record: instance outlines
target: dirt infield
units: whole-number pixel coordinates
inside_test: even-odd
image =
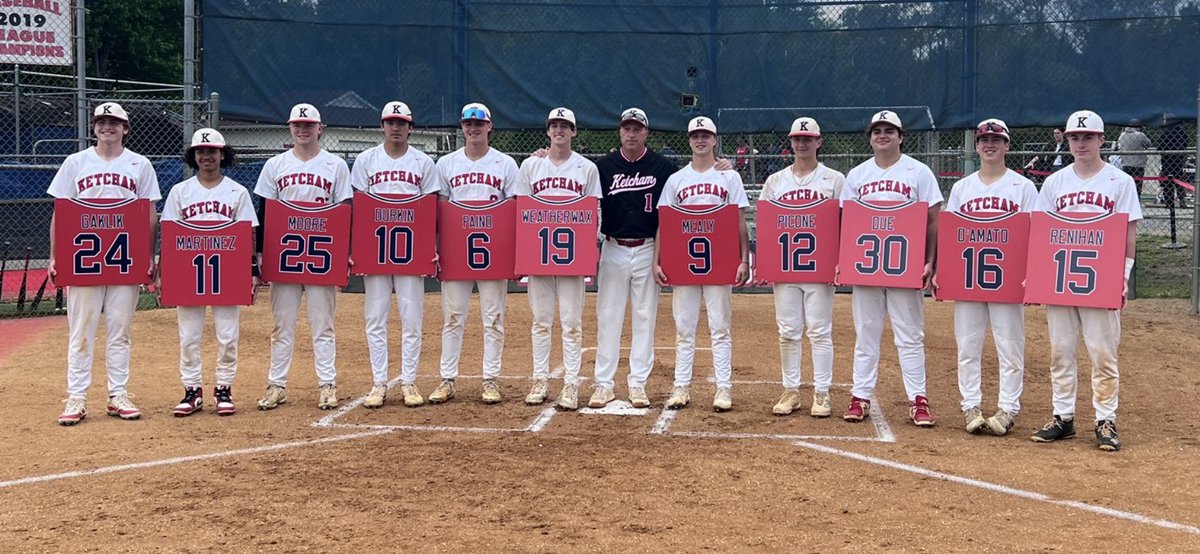
[[[63,397],[66,321],[0,359],[0,418],[9,430],[0,441],[0,551],[243,552],[326,552],[355,550],[642,551],[804,551],[877,549],[891,551],[1200,551],[1200,429],[1192,413],[1200,388],[1200,342],[1184,301],[1138,300],[1124,314],[1120,427],[1124,449],[1116,454],[1098,451],[1091,433],[1088,379],[1081,380],[1079,438],[1055,444],[1033,444],[1027,437],[1051,415],[1044,309],[1027,310],[1029,343],[1024,408],[1010,437],[969,436],[960,429],[951,304],[928,303],[927,337],[930,396],[938,426],[921,430],[909,423],[894,348],[884,347],[876,414],[861,424],[812,419],[803,413],[780,419],[769,414],[779,389],[777,341],[770,295],[738,295],[734,301],[734,411],[720,415],[710,411],[711,384],[693,386],[693,405],[675,415],[663,413],[674,356],[669,294],[659,308],[657,365],[649,389],[656,405],[642,416],[566,413],[521,404],[530,370],[529,311],[525,295],[509,294],[502,405],[486,406],[478,401],[482,341],[476,304],[468,324],[458,398],[445,405],[406,409],[395,396],[383,409],[368,412],[355,402],[371,386],[360,295],[341,295],[337,328],[342,409],[327,413],[316,409],[316,386],[308,340],[299,340],[285,407],[269,412],[254,410],[254,400],[265,386],[271,316],[265,299],[243,313],[240,371],[234,389],[240,413],[224,419],[208,410],[188,418],[173,418],[169,410],[180,399],[174,310],[141,312],[135,317],[132,390],[146,416],[131,423],[104,416],[103,371],[97,370],[86,421],[70,429],[54,424]],[[441,322],[440,299],[429,294],[419,384],[426,395],[436,385]],[[849,382],[853,340],[849,296],[837,296],[835,319],[835,383]],[[995,410],[995,354],[985,356],[984,412]],[[210,393],[214,346],[208,329],[205,347],[206,394]],[[594,346],[594,298],[589,294],[584,345]],[[697,379],[711,377],[708,351],[697,353]],[[837,387],[834,415],[844,409],[849,393]],[[392,325],[394,363],[399,355],[399,328]],[[584,352],[584,376],[590,376],[594,352]],[[624,399],[624,363],[616,392]]]

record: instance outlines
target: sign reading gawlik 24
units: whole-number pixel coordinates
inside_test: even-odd
[[[0,63],[43,65],[70,65],[74,63],[71,41],[72,37],[72,17],[71,2],[67,0],[0,0]]]

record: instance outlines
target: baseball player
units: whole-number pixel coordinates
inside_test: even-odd
[[[1014,419],[1020,410],[1020,398],[1023,387],[1025,338],[1024,307],[1020,304],[955,301],[955,333],[958,351],[958,380],[966,432],[975,433],[986,428],[996,435],[1004,435],[1014,426]],[[1011,147],[1008,126],[1000,119],[986,119],[979,124],[975,133],[975,146],[981,162],[981,169],[954,184],[945,208],[955,213],[976,214],[983,212],[1026,212],[1034,210],[1039,202],[1037,189],[1029,179],[1005,167],[1005,157]],[[996,413],[985,420],[981,411],[981,362],[986,330],[990,322],[999,364],[999,394]]]
[[[529,276],[527,293],[532,313],[533,384],[525,400],[528,405],[542,404],[548,397],[549,362],[555,306],[557,300],[560,316],[564,365],[564,384],[557,403],[560,408],[570,410],[578,408],[578,392],[582,345],[582,317],[585,287],[583,276]],[[600,197],[599,175],[595,164],[572,150],[572,141],[576,134],[576,120],[572,110],[560,107],[551,110],[547,118],[547,132],[551,145],[547,157],[528,157],[520,166],[522,177],[517,195],[575,198],[586,196]]]
[[[77,424],[86,416],[86,393],[91,384],[94,343],[100,315],[104,315],[106,330],[106,369],[109,400],[106,409],[108,415],[130,420],[141,418],[141,411],[130,399],[127,389],[128,384],[132,317],[137,306],[140,287],[135,285],[116,286],[72,286],[67,295],[69,338],[67,360],[67,400],[57,422],[66,426]],[[129,117],[118,103],[106,102],[97,106],[91,119],[96,145],[65,158],[46,192],[56,198],[122,199],[139,198],[157,201],[161,199],[157,176],[147,158],[125,148],[123,143],[130,132]],[[52,280],[56,274],[55,261],[54,221],[52,216],[50,228],[50,261],[47,272]],[[157,214],[151,209],[149,241],[153,242],[157,232]]]
[[[308,293],[306,310],[311,328],[315,367],[319,383],[318,408],[333,409],[338,406],[335,359],[336,349],[334,322],[336,307],[336,286],[272,283],[270,297],[274,322],[274,331],[271,337],[271,359],[266,392],[258,402],[259,410],[271,410],[286,402],[286,385],[293,353],[295,331],[302,294]],[[291,108],[288,124],[294,147],[269,159],[260,174],[254,193],[265,199],[329,204],[344,202],[352,197],[348,166],[344,160],[322,149],[319,142],[323,127],[319,110],[310,104],[302,103]]]
[[[683,409],[690,401],[689,389],[692,377],[696,333],[701,303],[705,305],[711,338],[716,390],[712,406],[715,411],[729,411],[732,407],[731,384],[732,366],[731,311],[732,287],[728,285],[673,286],[672,303],[676,329],[676,362],[673,391],[667,402],[667,409]],[[688,127],[689,144],[693,153],[691,163],[671,176],[664,186],[658,206],[717,205],[735,204],[742,210],[739,228],[741,263],[737,269],[736,282],[739,286],[745,283],[749,275],[749,237],[744,215],[749,205],[740,176],[736,171],[716,170],[717,128],[711,119],[701,116],[691,120]],[[656,236],[653,255],[655,280],[661,286],[665,286],[667,279],[660,266],[660,251]]]
[[[829,390],[832,383],[833,350],[832,333],[833,299],[835,288],[831,283],[777,283],[773,286],[784,392],[772,410],[775,415],[788,415],[803,405],[800,395],[802,350],[801,336],[807,334],[811,347],[813,374],[813,394],[810,414],[815,417],[828,417],[831,413]],[[819,125],[813,118],[801,117],[793,122],[789,135],[794,158],[794,164],[768,176],[758,202],[774,200],[810,200],[826,198],[839,199],[845,183],[845,175],[826,166],[817,159],[823,141]]]
[[[481,398],[484,403],[495,404],[503,401],[497,380],[500,376],[504,339],[504,322],[507,288],[507,280],[443,281],[441,287],[444,317],[440,371],[442,381],[429,396],[429,402],[436,404],[446,402],[455,396],[457,375],[466,315],[469,310],[472,287],[478,287],[484,334],[483,380]],[[492,122],[489,109],[481,103],[470,103],[462,108],[461,126],[466,142],[466,146],[438,159],[436,167],[444,201],[499,201],[513,196],[518,189],[522,176],[514,160],[489,145]]]
[[[851,403],[843,417],[846,421],[858,422],[868,416],[877,379],[880,343],[885,315],[890,318],[913,423],[921,427],[932,427],[935,422],[926,395],[926,375],[924,341],[924,299],[922,290],[881,287],[853,286],[852,306],[856,335]],[[932,275],[936,253],[937,215],[943,198],[933,172],[925,165],[901,152],[904,135],[901,119],[894,112],[885,110],[875,114],[866,128],[874,156],[848,172],[841,197],[842,203],[853,200],[904,201],[919,201],[928,203],[927,239],[922,282],[927,286]]]
[[[1107,309],[1063,306],[1046,306],[1051,352],[1051,381],[1053,397],[1053,418],[1030,438],[1037,442],[1051,442],[1074,437],[1075,402],[1078,381],[1077,352],[1079,336],[1083,336],[1092,364],[1093,405],[1096,420],[1095,435],[1100,450],[1115,451],[1121,449],[1115,422],[1118,405],[1119,379],[1117,356],[1120,339],[1120,311]],[[1100,154],[1105,140],[1103,119],[1095,112],[1084,110],[1073,113],[1067,121],[1065,132],[1074,162],[1047,178],[1040,192],[1041,202],[1040,209],[1063,213],[1126,213],[1129,219],[1126,246],[1125,289],[1134,265],[1137,221],[1143,217],[1133,178],[1103,160]]]
[[[163,208],[162,219],[166,221],[250,221],[253,227],[259,224],[249,191],[242,185],[223,175],[221,169],[235,164],[235,153],[217,130],[206,128],[196,131],[183,157],[186,164],[198,173],[194,176],[172,187]],[[181,418],[202,410],[203,396],[200,348],[206,311],[206,306],[178,306],[177,311],[180,345],[180,376],[185,389],[183,398],[173,410],[173,415]],[[231,387],[237,371],[240,306],[211,306],[218,349],[216,368],[216,385],[213,392],[217,415],[232,415],[235,411]]]
[[[422,345],[424,294],[424,278],[416,275],[367,275],[363,277],[366,296],[364,306],[365,324],[374,384],[362,406],[369,408],[380,408],[385,402],[388,379],[388,322],[391,300],[394,292],[403,327],[402,342],[401,391],[405,406],[414,407],[424,404],[424,398],[415,383]],[[413,121],[411,109],[403,102],[394,101],[386,104],[381,113],[381,124],[384,134],[384,142],[361,153],[356,157],[350,174],[351,184],[355,189],[366,192],[414,195],[435,194],[442,189],[432,158],[408,144]]]

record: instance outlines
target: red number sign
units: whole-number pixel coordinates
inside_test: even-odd
[[[937,284],[936,296],[940,299],[980,302],[1019,303],[1023,301],[1030,221],[1028,212],[996,213],[988,215],[970,215],[944,211],[939,214]]]
[[[1124,283],[1124,265],[1128,218],[1128,214],[1069,214],[1045,212],[1034,212],[1031,217],[1027,276],[1024,303],[1117,309],[1121,308]]]
[[[599,258],[597,239],[597,198],[589,196],[574,198],[552,198],[528,196],[518,196],[516,200],[516,244],[521,245],[516,252],[515,269],[517,275],[541,275],[592,276],[596,274]]]
[[[251,266],[253,257],[253,227],[249,221],[234,221],[213,224],[164,221],[162,225],[162,241],[160,270],[162,286],[161,303],[167,306],[200,306],[249,305],[253,302]]]
[[[395,275],[433,275],[436,271],[433,259],[436,253],[435,246],[437,207],[437,195],[403,196],[356,192],[354,196],[352,246],[355,265],[351,268],[355,274],[368,275],[378,274]]]
[[[928,205],[923,202],[907,202],[885,201],[868,203],[856,200],[844,202],[841,224],[839,259],[839,284],[898,288],[921,289],[922,285],[928,212]]]
[[[342,203],[336,204],[297,203],[267,199],[265,211],[262,278],[270,282],[322,285],[345,286],[348,281],[351,206]]]
[[[834,279],[838,253],[838,240],[840,209],[837,201],[832,198],[798,203],[786,203],[778,201],[760,200],[757,204],[756,250],[755,259],[755,277],[772,283],[831,283]]]
[[[55,204],[55,249],[56,285],[61,286],[139,285],[150,283],[149,272],[152,260],[149,219],[151,207],[148,199],[56,199]]]
[[[739,229],[740,209],[735,205],[716,206],[664,206],[659,209],[659,249],[660,265],[670,285],[730,285],[735,283],[738,267],[741,263]]]
[[[515,201],[510,200],[489,203],[485,201],[459,203],[441,200],[438,207],[439,255],[441,270],[439,278],[444,281],[473,280],[499,280],[515,278],[514,267],[515,253]]]

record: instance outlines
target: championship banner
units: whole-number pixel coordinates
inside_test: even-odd
[[[731,285],[736,283],[737,271],[741,261],[740,253],[739,220],[743,214],[736,205],[727,204],[718,206],[664,206],[659,209],[659,264],[670,285]]]
[[[271,282],[344,287],[348,280],[351,207],[343,203],[333,204],[319,204],[308,202],[288,202],[267,198],[265,210],[262,276],[265,281]]]
[[[150,200],[143,199],[56,199],[55,204],[55,285],[60,286],[142,285],[150,283],[152,252],[150,228]]]
[[[1128,215],[1123,213],[1103,214],[1074,214],[1043,212],[1033,212],[1030,225],[1027,278],[1024,303],[1035,304],[1120,309],[1122,305],[1126,241],[1128,229]]]
[[[497,202],[479,201],[458,202],[440,201],[438,205],[438,224],[440,272],[439,279],[443,281],[515,279],[514,267],[515,259],[515,201],[509,199]]]
[[[759,199],[757,206],[756,248],[754,270],[756,279],[774,283],[830,283],[834,281],[838,255],[840,209],[836,199],[823,199],[794,203]]]
[[[943,300],[1002,303],[1023,303],[1025,291],[1022,283],[1026,278],[1030,218],[1028,212],[1010,213],[998,213],[982,216],[943,211],[939,214],[937,280],[936,298]]]
[[[72,4],[71,0],[0,0],[0,63],[9,64],[50,65],[69,66],[74,63],[73,35],[74,31]]]
[[[557,276],[595,276],[599,260],[598,235],[598,199],[592,196],[574,197],[554,197],[518,196],[516,202],[515,244],[523,246],[516,251],[515,270],[516,275]]]
[[[387,195],[359,191],[355,193],[353,204],[353,231],[351,235],[354,262],[353,273],[359,275],[433,275],[437,272],[433,259],[436,254],[435,246],[437,207],[437,195]]]
[[[928,204],[924,202],[881,201],[868,203],[856,200],[844,202],[842,213],[839,258],[839,284],[896,288],[921,289],[926,243]]]
[[[162,285],[160,303],[165,306],[222,306],[249,305],[253,303],[253,281],[251,269],[254,252],[253,243],[254,231],[250,221],[232,221],[221,223],[203,222],[163,221],[160,272]]]

